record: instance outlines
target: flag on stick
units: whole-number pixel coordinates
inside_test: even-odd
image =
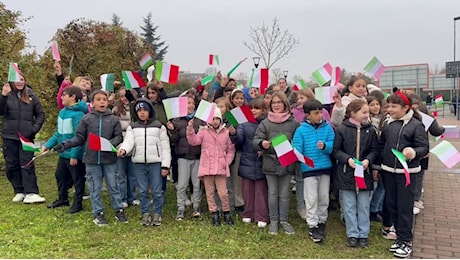
[[[54,60],[59,61],[61,60],[59,51],[58,50],[58,45],[56,41],[54,41],[51,43],[52,55]]]
[[[316,80],[319,85],[319,86],[323,86],[325,83],[331,79],[332,70],[332,66],[328,63],[325,64],[325,65],[312,73],[313,78]]]
[[[18,131],[18,135],[21,142],[23,151],[30,152],[40,152],[40,147],[39,147],[32,142],[30,141],[19,132]]]
[[[300,79],[294,86],[294,88],[293,86],[294,91],[300,91],[298,90],[303,89],[307,88],[307,85],[303,79]]]
[[[251,122],[255,123],[256,121],[251,111],[251,107],[246,105],[245,106],[237,107],[225,113],[225,117],[231,125],[236,126],[247,122]]]
[[[215,65],[215,64],[219,65],[219,59],[218,55],[213,54],[209,54],[209,65]]]
[[[332,87],[337,86],[340,81],[341,74],[341,70],[339,66],[333,68],[331,78],[331,82],[330,86]]]
[[[449,142],[445,140],[442,140],[438,145],[431,149],[431,153],[436,155],[442,163],[446,165],[446,167],[450,169],[454,166],[459,162],[460,162],[460,154],[456,148]]]
[[[147,76],[148,82],[151,82],[153,79],[153,71],[155,70],[155,66],[154,65],[150,65],[152,66],[148,67],[147,72]]]
[[[92,133],[89,133],[88,140],[88,148],[89,150],[100,151],[117,152],[117,149],[111,144],[109,140],[103,137],[101,137]]]
[[[141,59],[139,62],[139,63],[143,70],[146,70],[149,66],[153,64],[153,59],[149,53],[146,53]]]
[[[384,72],[385,68],[381,62],[375,57],[373,57],[369,63],[365,66],[364,70],[370,74],[374,79],[379,79],[379,78],[383,72]]]
[[[362,189],[366,189],[367,187],[365,183],[363,163],[355,158],[353,158],[356,167],[354,171],[354,175],[357,188]]]
[[[114,91],[114,73],[110,73],[106,74],[102,74],[100,77],[100,80],[102,88],[102,90],[108,91],[113,93]]]
[[[214,116],[215,109],[216,105],[205,100],[201,100],[194,116],[206,122],[211,123]]]
[[[255,87],[259,88],[261,94],[264,94],[266,89],[268,88],[269,82],[269,72],[268,68],[263,68],[259,69],[255,69],[254,72],[252,79],[252,85],[249,86],[251,87]]]
[[[17,63],[10,63],[9,66],[8,81],[11,82],[19,82],[20,80],[20,71],[18,67]]]
[[[205,85],[209,83],[213,80],[214,76],[215,75],[209,75],[202,79],[201,84],[201,85]]]
[[[230,76],[243,62],[247,60],[247,57],[238,62],[235,66],[231,68],[227,74],[227,76]]]
[[[403,167],[405,176],[406,184],[405,182],[406,187],[410,185],[410,175],[408,167],[407,162],[404,155],[399,151],[395,149],[391,149],[392,152],[396,157]]]
[[[144,87],[146,86],[146,84],[140,75],[135,71],[122,71],[122,75],[124,83],[125,83],[126,89],[128,89]]]
[[[162,101],[168,120],[174,118],[187,116],[188,98],[189,97],[184,96],[182,97],[177,97],[165,99]]]
[[[314,168],[314,163],[312,159],[304,155],[294,147],[295,148],[293,148],[298,160],[299,161],[303,163],[312,168]]]
[[[282,166],[286,167],[289,165],[298,161],[298,158],[293,148],[286,135],[284,134],[279,134],[271,139],[271,142],[278,157],[279,162]]]
[[[329,104],[334,103],[333,98],[334,94],[336,93],[337,89],[336,87],[317,87],[319,88],[315,88],[315,96],[318,101],[319,101],[323,104]]]
[[[443,99],[442,94],[440,94],[435,97],[435,102],[436,106],[440,106],[443,105]]]
[[[166,82],[172,84],[176,84],[178,80],[179,72],[179,66],[162,62],[157,62],[156,65],[156,79],[161,80],[159,81]]]

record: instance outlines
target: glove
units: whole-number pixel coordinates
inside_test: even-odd
[[[60,153],[61,153],[65,151],[66,150],[63,144],[58,144],[51,149],[57,152]]]

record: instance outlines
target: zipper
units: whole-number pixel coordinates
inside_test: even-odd
[[[102,136],[102,115],[100,112],[99,117],[99,128],[98,133],[101,138]],[[97,161],[99,165],[101,162],[101,153],[99,150],[97,153],[98,157]]]
[[[144,146],[144,161],[146,165],[147,163],[147,129],[144,125],[144,143],[145,141]]]

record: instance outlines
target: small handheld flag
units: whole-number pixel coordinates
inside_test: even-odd
[[[367,187],[365,183],[363,163],[355,158],[353,158],[354,162],[356,167],[354,171],[354,175],[357,188],[362,189],[366,189]]]
[[[156,65],[156,76],[155,78],[163,82],[166,82],[172,84],[176,84],[178,80],[179,72],[179,66],[162,62],[157,62]]]
[[[125,83],[126,89],[128,89],[144,87],[146,86],[146,84],[140,75],[135,71],[122,71],[122,75],[124,83]]]
[[[10,63],[9,66],[8,81],[11,82],[19,82],[20,80],[20,71],[18,67],[17,63]]]
[[[298,158],[293,148],[286,135],[284,134],[279,134],[271,139],[271,142],[278,157],[278,159],[281,165],[285,167],[289,166],[289,165],[298,161]]]
[[[261,68],[259,69],[255,69],[253,72],[252,81],[252,85],[251,83],[250,87],[258,87],[261,94],[265,94],[265,90],[268,88],[269,82],[269,72],[268,68]]]
[[[227,76],[230,76],[243,62],[247,60],[247,57],[245,58],[240,61],[235,65],[231,68],[227,74]]]
[[[460,154],[456,148],[449,142],[445,140],[442,140],[438,145],[433,148],[432,148],[430,152],[438,157],[443,164],[449,169],[456,165],[460,160]]]
[[[21,142],[23,151],[30,152],[40,152],[40,147],[39,147],[32,142],[30,141],[19,132],[18,131],[18,135]]]
[[[312,168],[314,168],[314,163],[312,159],[304,155],[299,151],[295,148],[294,147],[294,151],[299,161],[303,163]]]
[[[236,107],[233,109],[225,113],[225,117],[228,121],[230,125],[236,126],[243,123],[250,122],[256,122],[256,120],[252,114],[250,106],[243,106],[239,107]]]
[[[410,175],[408,167],[407,162],[404,155],[399,151],[395,149],[391,149],[392,152],[396,157],[403,167],[405,176],[406,184],[405,182],[406,187],[410,185]]]
[[[146,53],[141,59],[139,62],[139,65],[143,68],[141,69],[146,70],[149,66],[153,64],[153,59],[149,53]]]
[[[443,98],[442,94],[440,94],[435,97],[435,102],[436,106],[440,106],[443,105]]]
[[[325,83],[331,79],[332,71],[332,66],[328,63],[327,63],[320,68],[312,73],[312,75],[314,79],[320,85],[318,86],[323,86]]]
[[[89,150],[100,151],[117,152],[117,149],[111,144],[109,140],[103,137],[101,137],[92,133],[89,133],[88,140],[88,148]]]
[[[215,64],[219,65],[219,56],[214,54],[209,54],[209,65],[215,65]]]
[[[307,87],[307,85],[303,79],[300,79],[294,86],[294,88],[293,86],[294,91],[299,91],[301,89],[306,89]]]
[[[168,120],[174,118],[180,117],[187,116],[187,114],[188,98],[184,96],[182,97],[177,97],[165,99],[162,101]]]
[[[106,74],[102,74],[100,77],[100,81],[102,89],[103,90],[108,91],[113,93],[114,91],[114,73],[110,73]]]
[[[383,72],[384,72],[385,68],[381,62],[375,57],[373,57],[369,63],[365,66],[364,70],[370,74],[370,76],[374,78],[375,79],[379,79],[379,78]]]
[[[53,59],[57,61],[60,61],[61,60],[59,51],[58,50],[58,45],[56,41],[53,41],[51,45]]]
[[[194,116],[204,121],[209,123],[212,122],[214,115],[216,105],[205,100],[201,100]]]
[[[211,75],[204,77],[201,81],[201,85],[205,85],[209,83],[213,80],[214,76],[215,75]]]

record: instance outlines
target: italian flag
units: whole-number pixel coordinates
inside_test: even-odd
[[[303,163],[312,168],[314,168],[314,163],[312,159],[304,155],[299,151],[295,148],[294,147],[294,151],[297,157],[298,161],[302,162]]]
[[[201,100],[195,113],[195,117],[196,117],[206,122],[211,123],[213,119],[216,106],[216,104],[215,103],[211,103],[205,100]]]
[[[149,53],[146,53],[141,59],[139,62],[139,63],[143,70],[146,70],[149,66],[153,64],[153,59]]]
[[[364,70],[370,74],[374,79],[379,79],[379,78],[384,71],[385,68],[383,64],[375,57],[373,57],[369,63],[365,66]]]
[[[395,149],[391,149],[392,152],[396,157],[403,167],[406,181],[405,186],[406,184],[406,187],[410,185],[410,175],[408,167],[407,162],[404,155],[399,151]]]
[[[340,67],[336,66],[338,67],[334,67],[334,70],[333,68],[331,78],[331,82],[330,86],[332,87],[337,86],[340,81],[341,74],[341,70]]]
[[[166,63],[162,62],[157,62],[156,65],[156,79],[161,80],[159,81],[166,82],[172,84],[176,84],[178,80],[179,72],[179,66]]]
[[[332,66],[328,63],[326,63],[326,64],[317,70],[312,73],[313,78],[318,82],[319,86],[323,86],[325,83],[331,79],[332,70]]]
[[[58,49],[58,45],[56,41],[53,41],[51,45],[52,55],[54,60],[59,61],[61,60],[60,55]]]
[[[353,158],[354,162],[356,167],[354,171],[355,183],[356,181],[356,187],[360,189],[366,189],[366,186],[364,176],[364,170],[362,162],[358,160],[355,158]]]
[[[251,110],[250,106],[244,105],[246,106],[237,107],[225,113],[225,117],[228,121],[230,125],[237,126],[238,124],[242,124],[248,122],[250,122],[255,123],[256,121],[251,111]]]
[[[209,54],[209,65],[215,65],[215,64],[219,65],[219,59],[218,55],[213,54]]]
[[[214,76],[215,75],[210,75],[208,76],[207,76],[201,80],[201,85],[205,85],[209,83],[213,80]]]
[[[435,99],[435,104],[438,105],[442,105],[443,103],[443,99],[442,94],[440,94],[436,96]]]
[[[17,63],[10,63],[9,66],[8,81],[11,82],[17,82],[21,81],[19,79],[20,71],[18,67]]]
[[[187,116],[188,98],[188,97],[183,96],[185,97],[177,97],[165,99],[162,101],[165,111],[168,120],[174,118]]]
[[[443,140],[443,141],[433,148],[432,148],[430,152],[438,157],[441,162],[445,164],[447,168],[451,168],[457,164],[460,160],[460,154],[453,144],[445,140]]]
[[[255,87],[259,88],[261,94],[264,94],[266,89],[268,88],[269,82],[269,72],[268,68],[260,68],[262,69],[258,69],[254,70],[254,73],[252,79],[252,85],[249,87]]]
[[[18,135],[21,142],[23,151],[30,152],[40,152],[40,147],[36,146],[33,142],[29,141],[28,139],[18,132]]]
[[[88,146],[89,150],[100,151],[117,152],[117,150],[110,142],[110,141],[105,138],[99,136],[92,133],[89,133],[88,142]]]
[[[135,71],[122,71],[122,75],[124,83],[125,83],[126,89],[128,89],[144,87],[146,86],[146,84],[140,75]]]
[[[109,73],[107,74],[102,74],[100,77],[100,81],[102,88],[102,90],[107,91],[114,92],[114,73]]]
[[[294,88],[293,86],[294,91],[299,91],[301,89],[306,89],[307,87],[307,85],[303,79],[300,79],[294,86]]]
[[[227,76],[230,76],[243,62],[247,60],[247,57],[245,58],[240,61],[235,65],[231,68],[227,74]]]
[[[283,167],[286,167],[295,162],[299,160],[293,148],[286,135],[284,134],[279,134],[271,139],[271,142],[278,157],[278,159],[280,163]]]

